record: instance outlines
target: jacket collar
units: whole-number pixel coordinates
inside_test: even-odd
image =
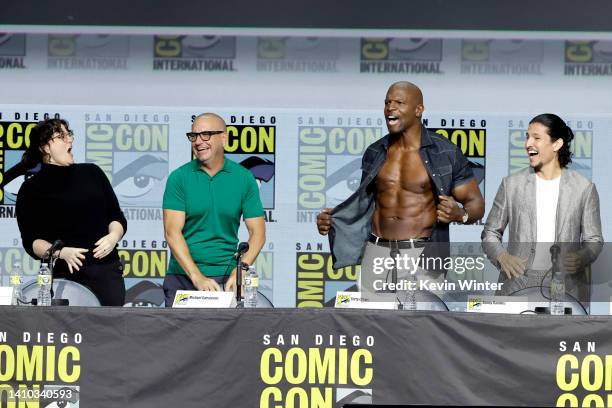
[[[427,128],[421,123],[421,142],[420,149],[430,146],[434,144],[432,139]],[[397,134],[387,134],[382,140],[382,146],[384,150],[388,150],[388,148],[392,140],[396,140],[398,136]]]

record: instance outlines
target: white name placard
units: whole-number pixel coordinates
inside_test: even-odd
[[[525,311],[529,310],[529,303],[527,297],[511,296],[468,296],[466,312],[489,313],[519,314]]]
[[[397,309],[398,303],[395,295],[387,297],[376,294],[376,301],[372,301],[362,296],[361,292],[354,292],[338,291],[336,295],[335,308],[358,309]]]
[[[0,287],[0,305],[12,305],[13,287],[8,286],[10,287]]]
[[[197,291],[177,290],[172,307],[175,308],[235,308],[235,295],[233,292],[213,291]]]

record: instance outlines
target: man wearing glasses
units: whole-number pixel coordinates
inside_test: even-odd
[[[242,215],[249,233],[249,250],[243,255],[243,261],[250,264],[256,259],[265,241],[264,211],[255,179],[248,170],[224,156],[224,145],[227,141],[226,124],[221,117],[213,113],[205,113],[196,117],[192,125],[192,131],[187,134],[195,159],[173,171],[168,178],[163,200],[163,213],[165,236],[171,250],[169,268],[163,283],[166,306],[171,307],[177,290],[198,290],[219,291],[224,283],[226,292],[234,290],[236,282],[235,262],[233,258],[238,240],[237,233]]]

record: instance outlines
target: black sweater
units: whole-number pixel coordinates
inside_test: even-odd
[[[124,231],[127,231],[127,222],[119,206],[118,201],[107,178],[100,168],[93,164],[85,163],[66,166],[44,164],[38,173],[24,182],[19,191],[16,204],[16,214],[24,248],[32,257],[37,258],[32,247],[34,240],[42,239],[52,243],[60,238],[66,246],[88,249],[84,266],[91,263],[100,264],[118,260],[118,255],[116,247],[109,255],[101,259],[93,259],[93,250],[97,241],[108,233],[108,226],[114,220],[122,224]],[[65,276],[68,270],[67,265],[63,260],[58,260],[53,275]]]

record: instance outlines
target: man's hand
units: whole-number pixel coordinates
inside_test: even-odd
[[[331,214],[332,208],[325,208],[317,215],[317,219],[316,221],[318,230],[321,235],[327,235],[331,227]]]
[[[236,277],[237,273],[236,272],[236,268],[234,268],[231,273],[225,284],[225,291],[227,292],[231,292],[235,291],[236,287]]]
[[[463,209],[461,209],[453,197],[450,196],[440,195],[439,198],[440,201],[437,207],[437,220],[440,222],[449,223],[454,221],[457,222],[461,222],[463,217],[465,213]]]
[[[583,263],[578,253],[574,252],[570,252],[565,255],[563,259],[563,263],[564,271],[568,273],[573,274],[583,269],[584,267]]]
[[[512,279],[514,277],[519,277],[523,275],[526,267],[527,258],[522,258],[515,256],[509,254],[509,253],[505,251],[499,255],[497,259],[500,265],[502,271],[507,275],[508,279]]]
[[[83,264],[82,262],[85,258],[85,254],[89,250],[82,248],[69,247],[65,247],[60,250],[59,254],[59,258],[64,260],[67,264],[71,275],[74,271],[78,271]]]
[[[220,291],[221,289],[218,283],[214,280],[210,278],[204,276],[200,274],[190,278],[195,288],[200,291]]]

